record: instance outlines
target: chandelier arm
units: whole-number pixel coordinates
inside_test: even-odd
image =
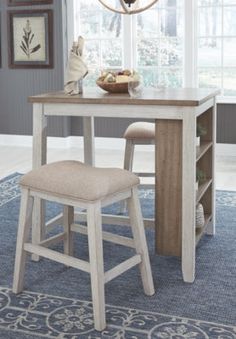
[[[130,14],[130,10],[128,10],[126,5],[125,4],[124,0],[120,0],[120,3],[122,7],[125,12],[125,14]]]
[[[146,10],[153,6],[159,0],[154,0],[149,4],[144,7],[132,10],[133,9],[129,10],[125,4],[124,0],[119,0],[121,5],[123,9],[123,11],[109,6],[108,4],[103,1],[105,0],[98,0],[104,7],[111,11],[112,11],[116,13],[125,14],[136,14]]]

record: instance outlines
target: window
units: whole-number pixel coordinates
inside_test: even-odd
[[[82,35],[86,39],[84,55],[85,55],[85,60],[90,70],[89,74],[85,79],[85,85],[94,86],[95,81],[99,74],[99,70],[104,69],[120,69],[124,67],[123,56],[123,17],[107,10],[97,1],[91,0],[81,0],[79,1],[75,0],[74,3],[75,25],[75,36]]]
[[[82,35],[86,38],[85,51],[86,60],[91,73],[85,78],[85,84],[93,87],[101,69],[118,69],[132,68],[137,69],[142,75],[146,86],[153,84],[163,83],[170,87],[192,86],[207,87],[218,87],[222,89],[222,96],[236,96],[236,0],[160,0],[151,8],[137,15],[121,15],[108,10],[95,0],[74,0],[75,36]]]
[[[198,54],[197,62],[198,72],[198,81],[199,87],[217,87],[222,88],[222,96],[236,96],[236,12],[236,0],[198,0],[198,34],[197,38]]]
[[[184,53],[183,36],[184,21],[183,10],[183,0],[168,0],[158,2],[157,5],[146,11],[141,13],[134,18],[134,32],[136,32],[134,51],[135,51],[134,56],[137,56],[135,62],[135,67],[142,73],[147,85],[158,83],[163,83],[167,86],[174,87],[178,87],[182,86],[183,80],[183,57]]]
[[[90,74],[85,80],[85,84],[89,85],[93,85],[99,73],[99,69],[117,69],[133,68],[138,70],[143,76],[145,85],[157,84],[164,82],[166,86],[175,87],[182,86],[183,78],[183,4],[183,0],[163,0],[159,2],[150,9],[137,15],[133,15],[129,16],[111,12],[93,0],[84,0],[78,1],[74,0],[75,27],[75,36],[81,35],[86,37],[85,52],[86,61],[90,70]]]

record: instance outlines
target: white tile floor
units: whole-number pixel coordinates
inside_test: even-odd
[[[31,169],[31,163],[32,151],[31,147],[5,146],[0,146],[0,179],[14,172],[25,173]],[[232,190],[236,191],[236,156],[224,155],[226,156],[216,156],[216,189],[225,190]],[[123,149],[119,150],[112,150],[96,149],[96,165],[103,167],[122,167],[123,161]],[[83,153],[81,148],[70,148],[56,149],[48,148],[48,162],[64,159],[74,159],[83,161]],[[140,171],[151,170],[154,168],[153,153],[150,149],[146,148],[141,150],[137,149],[135,156],[134,168]]]

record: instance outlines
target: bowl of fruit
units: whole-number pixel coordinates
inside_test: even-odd
[[[115,72],[111,71],[103,71],[98,79],[97,78],[96,84],[101,88],[106,91],[110,93],[128,93],[128,83],[131,81],[138,81],[138,75],[135,71],[131,72],[130,70],[122,70],[124,71],[119,71]]]

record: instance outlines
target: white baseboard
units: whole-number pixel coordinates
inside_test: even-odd
[[[61,137],[47,137],[47,143],[49,148],[70,148],[74,147],[79,148],[83,148],[83,137],[77,136],[70,136],[65,138]],[[0,134],[0,146],[11,146],[28,147],[32,147],[32,136],[20,135],[6,135]],[[123,149],[125,143],[124,139],[120,138],[106,138],[96,137],[95,142],[96,148],[101,149]]]
[[[216,155],[219,156],[236,156],[236,144],[231,144],[219,143],[217,144],[216,145]]]
[[[75,147],[78,148],[83,148],[83,137],[79,136],[70,136],[65,138],[59,137],[48,137],[47,141],[49,148],[61,148],[63,149]],[[28,147],[32,147],[32,136],[18,135],[0,135],[0,146],[13,146]],[[97,149],[120,150],[124,149],[125,141],[121,138],[109,138],[95,137],[95,145]],[[216,156],[236,156],[236,144],[222,144],[218,143],[216,146]],[[142,146],[143,150],[147,149],[147,146]]]
[[[32,136],[20,135],[8,135],[0,134],[0,145],[3,146],[14,146],[27,147],[31,147],[32,145]]]

